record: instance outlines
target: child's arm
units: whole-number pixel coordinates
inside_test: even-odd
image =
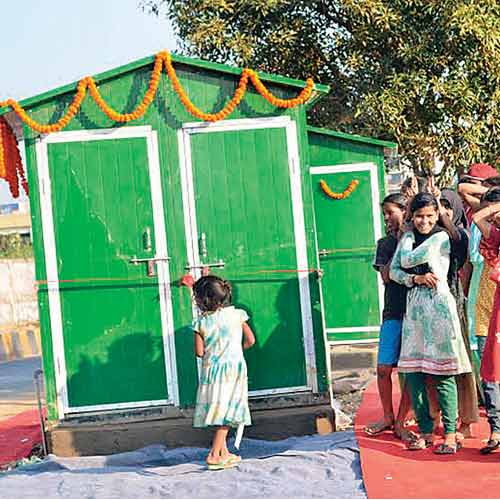
[[[460,196],[464,197],[468,197],[472,196],[476,199],[479,199],[483,193],[487,192],[489,188],[485,186],[479,184],[462,183],[458,185],[457,191]]]
[[[246,322],[242,322],[243,337],[244,341],[243,342],[243,347],[245,350],[250,348],[251,347],[255,344],[255,338],[254,334],[251,329]]]
[[[204,342],[203,338],[199,332],[195,331],[194,338],[194,345],[195,355],[198,357],[203,357],[205,352],[205,349]]]
[[[459,184],[457,189],[458,193],[462,198],[464,202],[468,204],[472,209],[474,211],[478,210],[480,205],[480,201],[481,195],[485,193],[490,188],[480,185],[465,183],[461,183],[463,184]]]
[[[386,284],[390,281],[389,273],[389,269],[392,256],[388,250],[387,245],[387,238],[383,238],[378,240],[376,249],[375,258],[373,264],[374,269],[381,274],[382,281]]]
[[[481,209],[474,213],[473,217],[473,221],[486,239],[489,238],[490,234],[491,224],[487,221],[492,215],[500,211],[500,203],[495,203],[493,204]]]

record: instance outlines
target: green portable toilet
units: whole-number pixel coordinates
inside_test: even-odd
[[[361,181],[348,204],[361,195],[379,199],[378,190],[383,184],[381,145],[365,144],[306,127],[305,105],[282,109],[272,106],[249,85],[241,103],[227,119],[210,124],[190,116],[169,80],[163,76],[156,94],[144,116],[130,123],[118,123],[108,118],[88,95],[64,131],[40,135],[21,122],[10,108],[0,109],[15,131],[25,152],[29,184],[49,429],[52,434],[97,423],[121,425],[120,430],[131,429],[136,422],[189,420],[196,396],[197,369],[190,326],[195,312],[190,289],[182,284],[186,272],[198,277],[204,267],[232,281],[234,304],[248,311],[257,342],[247,353],[251,407],[254,413],[294,408],[312,412],[329,407],[329,379],[327,343],[332,328],[352,329],[350,316],[342,309],[353,289],[350,272],[359,281],[365,274],[348,266],[365,258],[361,248],[374,246],[374,221],[355,229],[360,238],[355,254],[331,270],[320,251],[351,248],[352,224],[338,221],[346,235],[330,241],[327,223],[350,214],[317,195],[315,167],[374,160],[378,186]],[[233,96],[242,70],[223,65],[172,55],[175,71],[191,100],[202,110],[218,110]],[[149,57],[94,77],[102,96],[112,107],[125,113],[137,106],[148,87],[154,58]],[[63,116],[77,89],[76,83],[21,101],[31,119],[51,124]],[[273,94],[283,99],[294,97],[304,88],[304,82],[262,73],[261,79]],[[122,434],[112,434],[114,445],[101,433],[101,446],[77,448],[73,451],[102,453],[136,447],[138,442],[119,444]],[[374,323],[379,311],[371,292],[366,292],[371,304],[357,307],[365,325]],[[334,171],[324,174],[328,183],[342,184],[350,175]],[[316,85],[309,105],[329,89]],[[344,273],[331,290],[330,273]],[[328,152],[346,143],[345,151],[330,157]],[[259,418],[249,435],[259,435]],[[358,172],[372,181],[372,170]],[[143,437],[142,444],[159,437]],[[318,269],[326,271],[320,283]],[[355,335],[366,336],[366,328]]]
[[[383,283],[372,267],[377,242],[384,234],[383,216],[380,204],[385,194],[384,173],[384,150],[397,148],[395,143],[308,126],[310,158],[310,173],[313,196],[319,267],[323,269],[324,275],[321,281],[322,313],[324,331],[330,344],[349,344],[372,343],[377,341],[383,307]],[[322,189],[321,180],[333,192],[343,192],[352,181],[357,183],[355,188],[345,199],[333,199]]]

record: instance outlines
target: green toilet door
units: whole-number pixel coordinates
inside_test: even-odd
[[[377,168],[374,163],[312,167],[310,170],[312,182],[319,263],[324,272],[321,282],[322,307],[324,324],[329,342],[354,343],[377,339],[383,304],[383,290],[379,279],[372,266],[375,253],[376,242],[382,235]],[[332,192],[343,192],[352,180],[358,180],[359,184],[347,198],[338,200],[330,197],[322,190],[320,183],[322,179]]]
[[[56,364],[59,410],[62,414],[170,404],[176,401],[176,382],[166,243],[156,136],[148,127],[125,127],[118,130],[69,132],[51,135],[38,144],[38,165],[42,191],[42,215],[52,336]]]
[[[256,345],[245,354],[248,366],[250,395],[262,395],[315,390],[314,366],[315,366],[308,278],[307,272],[297,272],[308,268],[307,264],[295,125],[290,119],[286,119],[228,120],[221,124],[191,128],[185,127],[180,136],[181,156],[185,158],[184,173],[184,200],[191,217],[186,222],[189,251],[188,261],[190,265],[216,264],[222,260],[224,267],[211,267],[211,273],[229,279],[233,286],[233,303],[247,311],[250,317],[249,323],[256,335]],[[194,275],[199,276],[199,268],[193,267]]]

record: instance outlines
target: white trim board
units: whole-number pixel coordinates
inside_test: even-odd
[[[366,327],[348,327],[342,328],[344,327],[336,328],[326,328],[326,332],[329,333],[344,333],[367,332],[376,332],[380,331],[380,326],[368,326]]]
[[[112,410],[132,409],[137,408],[145,408],[153,406],[163,406],[167,405],[172,404],[171,400],[163,399],[165,400],[157,400],[134,402],[120,403],[116,403],[96,405],[91,405],[75,407],[70,407],[66,410],[65,414],[74,414],[79,413]]]
[[[168,258],[161,187],[159,156],[156,133],[148,126],[140,127],[126,127],[119,129],[108,129],[75,131],[55,133],[38,138],[36,144],[37,172],[40,188],[40,198],[43,238],[49,302],[49,312],[52,335],[56,382],[57,403],[59,419],[63,419],[65,414],[98,410],[170,404],[176,404],[179,400],[175,353],[173,318],[169,284],[170,284],[168,265],[167,261],[157,261],[159,295],[160,299],[160,314],[165,360],[165,375],[169,398],[153,401],[133,402],[70,407],[68,397],[64,342],[57,263],[50,176],[48,162],[47,144],[114,139],[141,138],[146,139],[149,173],[151,189],[151,199],[156,240],[155,239],[156,257]]]
[[[182,191],[183,205],[185,214],[185,230],[187,243],[187,258],[190,265],[199,265],[200,261],[199,253],[197,224],[192,164],[190,135],[198,133],[277,128],[284,128],[286,134],[290,184],[291,188],[294,231],[296,251],[296,257],[298,269],[308,270],[307,250],[302,195],[302,188],[296,124],[289,116],[279,117],[232,120],[210,123],[200,122],[184,124],[182,129],[178,131],[179,154],[181,170]],[[299,270],[298,274],[302,322],[307,383],[309,390],[317,392],[318,388],[310,296],[308,272]],[[261,396],[272,394],[273,388],[265,391],[258,391]],[[294,388],[282,388],[287,392]],[[197,278],[200,273],[194,273]],[[189,221],[186,217],[189,212]]]
[[[283,116],[281,117],[251,118],[245,119],[228,119],[216,122],[191,122],[183,124],[182,130],[188,133],[204,133],[218,131],[245,130],[260,129],[281,128],[292,122],[291,118],[288,116]]]

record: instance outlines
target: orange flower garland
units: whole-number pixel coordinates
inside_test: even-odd
[[[3,131],[5,120],[6,119],[0,119],[0,178],[6,178],[7,170],[5,153],[5,149],[3,135],[4,135]]]
[[[8,122],[2,117],[0,117],[0,177],[3,178],[8,182],[10,190],[14,198],[19,197],[19,179],[27,195],[29,191],[18,147],[17,140]]]
[[[216,113],[205,113],[198,109],[191,101],[182,87],[171,62],[171,57],[169,53],[165,51],[159,55],[163,56],[166,64],[166,70],[174,88],[187,111],[194,116],[205,121],[218,121],[225,118],[234,111],[241,101],[246,91],[249,75],[249,70],[245,68],[242,72],[238,86],[231,100],[227,103],[223,109]]]
[[[233,96],[223,109],[216,113],[205,113],[197,108],[191,101],[182,87],[173,66],[170,54],[165,50],[156,55],[152,74],[147,91],[142,101],[135,110],[129,113],[122,114],[111,108],[104,100],[100,94],[94,79],[89,76],[82,79],[78,82],[76,94],[66,114],[55,123],[44,125],[32,119],[18,102],[13,99],[9,99],[5,101],[0,101],[0,107],[10,106],[24,123],[34,130],[40,133],[48,133],[60,131],[66,127],[79,110],[88,89],[92,97],[101,110],[111,119],[118,122],[127,122],[135,120],[143,116],[154,99],[159,85],[163,64],[165,64],[167,74],[172,81],[173,86],[184,106],[190,114],[205,121],[217,121],[225,118],[234,111],[243,98],[247,88],[249,78],[258,92],[271,104],[278,107],[291,108],[305,103],[311,97],[314,87],[313,79],[307,79],[305,87],[297,97],[290,99],[281,99],[274,96],[263,84],[255,71],[247,68],[243,68],[238,86]]]
[[[304,103],[310,98],[314,88],[314,81],[309,77],[306,81],[306,85],[299,95],[295,98],[289,99],[283,99],[275,97],[265,86],[261,81],[257,74],[254,70],[249,69],[250,78],[254,86],[259,93],[263,97],[271,104],[277,107],[291,108]]]
[[[323,192],[329,197],[333,199],[338,200],[344,199],[351,195],[358,185],[360,181],[356,180],[352,180],[349,184],[347,188],[341,193],[337,193],[332,191],[324,180],[320,180],[320,186]]]
[[[130,113],[119,113],[108,105],[101,95],[94,79],[90,76],[82,78],[77,85],[77,91],[65,114],[57,122],[50,124],[42,124],[31,118],[23,107],[15,99],[8,99],[0,102],[0,107],[11,107],[21,120],[30,128],[40,133],[46,134],[63,130],[77,114],[80,108],[88,90],[91,96],[103,113],[111,120],[123,123],[139,119],[144,115],[154,99],[159,86],[163,64],[174,88],[186,110],[192,115],[202,120],[214,122],[227,118],[241,102],[247,89],[249,79],[261,96],[271,104],[277,107],[290,108],[303,104],[311,97],[314,87],[313,79],[308,78],[305,86],[297,97],[290,99],[283,99],[275,97],[264,85],[255,71],[248,68],[243,68],[238,85],[233,96],[221,110],[215,113],[206,113],[202,111],[193,104],[184,90],[177,76],[172,63],[171,55],[165,50],[156,54],[152,73],[147,90],[140,104]],[[0,130],[0,173],[0,178],[8,179],[12,193],[18,192],[17,176],[19,175],[22,183],[27,185],[17,149],[17,142],[7,122],[3,121]],[[5,126],[9,129],[10,133],[3,133]]]

